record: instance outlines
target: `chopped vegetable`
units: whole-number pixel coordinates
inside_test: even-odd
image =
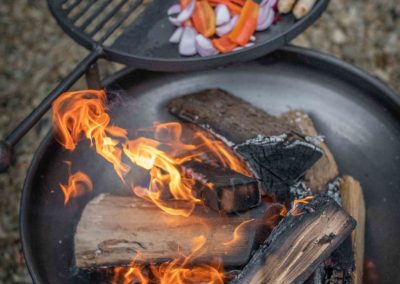
[[[296,4],[294,8],[293,13],[296,19],[300,19],[309,13],[310,11],[313,7],[316,2],[316,0],[299,0]]]
[[[192,17],[193,24],[198,33],[199,33],[207,37],[210,37],[214,35],[216,26],[216,20],[214,11],[211,5],[210,5],[208,1],[204,0],[202,1],[198,1],[196,2],[196,6],[193,14]]]
[[[222,53],[226,53],[230,52],[238,46],[238,44],[230,40],[228,36],[223,36],[223,37],[216,39],[215,39],[212,41],[215,47]]]
[[[257,27],[258,18],[260,7],[257,3],[252,0],[247,0],[243,8],[239,18],[238,22],[235,26],[232,31],[229,35],[229,39],[238,44],[244,46],[249,42],[250,38],[254,33]]]
[[[239,14],[241,13],[242,7],[232,2],[234,1],[230,0],[208,0],[210,3],[215,5],[222,4],[226,5],[232,13]]]
[[[278,9],[279,13],[286,14],[292,11],[293,8],[296,1],[297,0],[279,0],[278,5]]]
[[[223,4],[219,4],[215,7],[216,21],[216,25],[219,26],[220,26],[229,22],[230,18],[231,18],[229,10],[227,6]]]

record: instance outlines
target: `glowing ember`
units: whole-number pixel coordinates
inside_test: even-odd
[[[91,179],[84,173],[79,171],[73,174],[70,173],[68,180],[68,184],[66,185],[60,184],[60,187],[64,194],[64,203],[65,205],[70,201],[71,197],[77,197],[82,195],[88,191],[90,191],[93,189],[93,185]],[[70,162],[66,162],[69,168],[70,168]]]
[[[151,264],[149,273],[151,276],[147,275],[143,272],[145,268],[141,265],[136,263],[136,261],[131,264],[129,268],[123,268],[119,267],[114,269],[114,275],[113,284],[121,283],[125,284],[138,282],[143,284],[149,283],[151,279],[160,284],[173,284],[196,283],[211,283],[215,284],[224,283],[224,276],[220,264],[208,265],[206,264],[194,266],[189,266],[189,263],[201,253],[201,249],[206,242],[205,236],[199,236],[193,240],[192,253],[188,256],[172,260],[159,265]]]

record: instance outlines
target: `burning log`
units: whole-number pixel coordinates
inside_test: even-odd
[[[322,142],[318,146],[323,150],[324,154],[322,158],[320,159],[305,173],[304,180],[307,186],[311,189],[314,194],[321,193],[324,189],[327,184],[334,179],[339,175],[338,167],[334,157],[327,144]],[[293,128],[297,132],[305,136],[316,137],[318,133],[311,118],[302,110],[293,110],[288,112],[281,116],[281,118],[287,121]]]
[[[257,181],[253,178],[251,178],[236,172],[230,169],[221,167],[217,167],[194,161],[185,163],[181,166],[187,177],[194,179],[197,182],[194,190],[197,191],[199,196],[204,200],[206,205],[215,210],[220,210],[228,213],[244,211],[249,209],[258,205],[260,201],[260,194]]]
[[[365,205],[363,193],[360,183],[349,176],[341,177],[340,189],[342,200],[343,208],[357,221],[357,225],[356,229],[352,232],[351,237],[352,248],[354,253],[355,268],[351,275],[352,283],[357,284],[361,284],[363,280],[364,249],[365,225]]]
[[[266,192],[276,194],[279,199],[284,199],[288,194],[290,185],[294,183],[312,165],[322,156],[322,152],[319,148],[293,133],[293,127],[286,119],[282,119],[272,116],[244,101],[218,89],[213,89],[180,97],[171,101],[169,105],[170,112],[179,118],[193,123],[208,130],[229,145],[234,146],[237,152],[242,155],[250,165],[256,176],[261,182]],[[263,138],[257,138],[260,134]]]
[[[307,204],[298,204],[293,211],[293,208],[289,213],[272,232],[264,243],[256,252],[242,271],[230,284],[247,283],[301,283],[308,279],[311,274],[315,271],[319,264],[331,254],[350,234],[356,225],[355,220],[348,214],[332,199],[324,195],[319,195]]]
[[[262,219],[271,206],[264,204],[245,213],[228,216],[198,205],[190,217],[168,215],[152,203],[140,198],[129,196],[116,196],[101,194],[86,205],[74,236],[76,265],[80,268],[86,268],[107,267],[119,265],[128,265],[134,258],[137,262],[154,263],[159,263],[173,259],[179,256],[190,254],[192,247],[192,240],[202,234],[207,240],[202,255],[195,259],[200,263],[214,260],[220,256],[225,266],[237,266],[244,265],[248,260],[255,244],[258,231],[256,221]],[[183,201],[173,201],[174,205],[178,207],[182,205]]]

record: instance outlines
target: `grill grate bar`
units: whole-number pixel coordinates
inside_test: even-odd
[[[90,37],[92,37],[97,34],[112,17],[130,0],[123,0],[116,6],[115,6],[113,10],[108,13],[108,15],[103,18],[100,22],[89,34]]]
[[[100,12],[106,8],[112,1],[113,0],[106,0],[103,4],[96,9],[90,17],[86,19],[84,23],[80,26],[80,29],[83,31],[91,24],[96,17],[98,17]]]
[[[103,35],[99,41],[99,42],[103,43],[109,36],[113,34],[124,21],[129,17],[131,13],[135,10],[142,4],[143,0],[137,0],[136,2],[131,5],[129,9],[125,12],[111,28]]]
[[[76,7],[83,1],[81,0],[76,0],[75,2],[71,4],[68,8],[65,9],[65,11],[67,15]]]
[[[72,22],[74,22],[74,23],[87,12],[96,1],[97,0],[90,0],[76,15],[71,18]]]

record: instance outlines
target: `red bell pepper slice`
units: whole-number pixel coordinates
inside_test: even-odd
[[[256,30],[259,12],[260,6],[253,0],[247,0],[241,11],[238,22],[237,23],[230,34],[228,36],[232,41],[238,44],[243,46],[247,44],[252,36]]]
[[[196,2],[196,5],[192,18],[193,25],[197,31],[206,37],[210,37],[214,35],[215,34],[216,26],[216,21],[215,14],[214,10],[208,1],[204,0]]]

